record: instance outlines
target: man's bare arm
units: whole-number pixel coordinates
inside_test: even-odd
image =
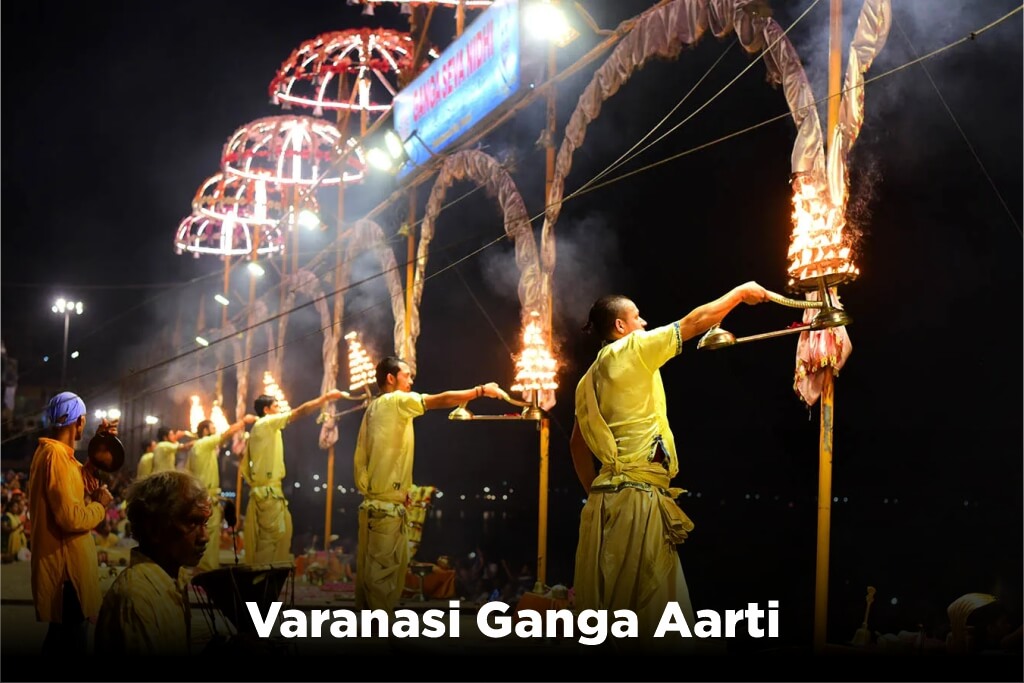
[[[496,383],[490,382],[470,389],[458,390],[451,390],[436,394],[424,394],[424,405],[427,410],[442,408],[451,408],[479,397],[502,398],[503,392]]]
[[[570,451],[577,476],[585,492],[589,495],[591,484],[596,479],[595,457],[587,445],[580,430],[578,422],[574,422],[570,443]]]
[[[306,402],[291,411],[288,420],[289,424],[296,419],[311,413],[318,408],[327,402],[341,399],[345,395],[340,390],[334,389],[316,398]]]

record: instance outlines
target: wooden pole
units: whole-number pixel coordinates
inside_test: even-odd
[[[215,397],[217,401],[221,406],[225,405],[223,398],[223,380],[224,370],[223,366],[219,366],[216,375],[215,392]],[[224,259],[224,268],[223,295],[226,299],[230,300],[229,288],[230,284],[230,254],[225,254]],[[222,306],[221,327],[221,331],[222,337],[227,327],[228,317],[228,306]]]
[[[244,389],[248,390],[249,368],[249,357],[251,353],[252,330],[256,285],[256,276],[250,273],[245,337],[243,355],[241,362],[242,374],[246,380]],[[242,464],[240,460],[236,478],[236,507],[240,515],[244,509],[242,505]],[[252,243],[251,262],[256,262],[258,254],[259,233],[256,227],[253,232]],[[246,397],[240,396],[243,406]],[[240,457],[247,457],[244,449]],[[239,386],[237,391],[241,391],[243,387]]]
[[[335,275],[334,279],[336,292],[333,318],[332,335],[338,342],[338,347],[343,337],[340,333],[341,301],[344,295],[340,290],[342,286],[342,244],[345,184],[340,181],[338,189],[338,210],[337,227]],[[335,455],[335,446],[332,442],[328,449],[326,478],[324,550],[329,552],[332,526]],[[341,353],[339,349],[335,358],[341,358]]]
[[[464,0],[459,0],[456,9],[456,38],[461,36],[464,30],[465,24],[465,7]]]
[[[823,377],[820,411],[818,505],[815,586],[814,633],[814,651],[819,654],[825,651],[827,640],[827,623],[832,483],[834,397],[834,382],[832,365],[828,365],[822,369]],[[830,0],[828,94],[827,145],[831,145],[839,117],[841,81],[842,0]],[[826,294],[823,282],[822,297]]]
[[[338,184],[337,234],[335,242],[336,258],[334,277],[335,292],[334,299],[332,335],[337,346],[341,347],[341,313],[344,294],[340,291],[342,287],[342,238],[344,225],[345,195],[345,184],[343,180]],[[335,446],[332,442],[328,449],[326,478],[324,550],[329,552],[332,529],[335,453]],[[340,108],[337,113],[338,127],[344,137],[347,133],[349,115],[356,91],[355,87],[349,99],[350,107],[343,112]],[[338,102],[344,101],[344,92],[347,85],[347,77],[343,71],[338,77]],[[335,357],[340,358],[342,353],[339,347]],[[337,374],[335,374],[335,387],[337,384]],[[361,120],[361,128],[366,124]]]
[[[407,359],[411,357],[411,323],[413,300],[413,295],[415,251],[416,192],[415,186],[411,186],[408,194],[407,243],[406,291],[405,301],[404,334],[402,356]]]
[[[539,466],[538,531],[537,581],[541,588],[546,584],[548,500],[549,488],[549,459],[550,419],[543,416],[538,425],[540,434],[539,445],[540,461]],[[546,163],[544,204],[546,205],[553,180],[555,165],[556,93],[556,88],[552,87],[547,91],[546,106],[546,120],[545,143]],[[550,346],[551,336],[553,296],[549,273],[543,284],[547,311],[546,330]],[[548,49],[548,81],[552,82],[556,74],[557,66],[555,45],[551,44]],[[534,394],[534,401],[539,403],[539,389]]]

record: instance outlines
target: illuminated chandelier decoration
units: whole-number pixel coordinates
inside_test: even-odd
[[[349,391],[353,392],[362,389],[367,393],[371,393],[371,385],[376,382],[376,374],[375,365],[358,339],[358,332],[352,331],[344,335],[349,347],[348,357],[349,361],[349,378],[350,382]]]
[[[268,370],[264,372],[263,380],[264,388],[262,393],[273,397],[278,403],[281,412],[286,412],[291,410],[290,406],[287,401],[283,392],[276,382],[271,372]]]
[[[269,93],[273,102],[288,110],[292,105],[310,108],[318,117],[326,110],[347,110],[379,116],[390,109],[392,99],[399,89],[398,78],[412,70],[416,44],[409,34],[394,30],[361,28],[322,34],[301,44],[279,68],[269,86]],[[355,85],[350,95],[339,94],[337,75],[346,73],[354,76]],[[431,47],[424,56],[433,59],[439,54]],[[424,58],[422,69],[430,63]]]
[[[457,8],[460,4],[467,9],[484,9],[492,4],[492,0],[347,0],[347,5],[363,5],[363,15],[374,16],[374,6],[385,4],[392,4],[400,6],[402,14],[410,14],[413,8],[421,6],[439,6],[451,8]]]
[[[280,219],[288,214],[287,204],[282,200],[280,188],[263,179],[253,180],[218,173],[207,179],[197,191],[192,203],[193,213],[180,223],[175,237],[175,248],[179,254],[186,251],[197,257],[202,254],[222,256],[251,255],[255,244],[257,255],[267,255],[279,252],[283,249],[283,235],[279,227]]]
[[[531,400],[533,392],[552,392],[559,387],[555,380],[557,364],[545,340],[539,318],[539,314],[535,311],[530,313],[530,319],[523,332],[523,349],[515,363],[517,370],[514,383],[511,387],[512,391],[522,392],[526,400]],[[542,399],[541,404],[545,403]]]
[[[273,184],[310,187],[322,185],[329,186],[362,181],[365,165],[361,150],[356,148],[354,139],[342,144],[342,134],[336,126],[325,120],[306,116],[276,116],[255,120],[236,130],[225,145],[221,158],[222,168],[226,175],[253,180],[264,180]],[[337,162],[343,154],[345,159],[344,169],[337,168]]]

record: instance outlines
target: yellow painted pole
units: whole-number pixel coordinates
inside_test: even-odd
[[[827,626],[832,486],[834,397],[833,368],[829,365],[823,368],[823,381],[820,410],[819,469],[814,624],[814,649],[816,653],[824,653],[827,641]],[[839,116],[841,81],[842,0],[830,0],[828,93],[827,144],[831,145]]]
[[[548,485],[549,463],[549,450],[550,422],[549,418],[545,417],[539,421],[540,442],[539,510],[538,521],[537,579],[541,586],[546,585],[547,548]]]
[[[459,0],[456,9],[456,37],[461,36],[464,30],[465,22],[465,9],[464,0]]]
[[[537,579],[538,587],[542,588],[546,583],[549,468],[550,419],[543,416],[538,425],[540,434],[539,445],[540,460],[539,465],[538,532]],[[545,143],[546,163],[544,203],[546,205],[553,180],[555,165],[556,89],[552,87],[548,90],[546,102],[546,120]],[[549,345],[552,331],[552,291],[550,275],[546,275],[545,291],[547,313],[546,328]],[[556,58],[556,45],[550,44],[548,54],[548,81],[555,77],[557,67]],[[534,391],[534,404],[539,403],[539,391]]]

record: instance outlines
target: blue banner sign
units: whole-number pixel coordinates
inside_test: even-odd
[[[400,178],[427,161],[434,155],[457,143],[473,131],[476,126],[520,90],[520,23],[519,0],[497,0],[478,16],[452,44],[423,72],[394,98],[392,115],[394,128],[403,141],[410,159],[398,173]]]

